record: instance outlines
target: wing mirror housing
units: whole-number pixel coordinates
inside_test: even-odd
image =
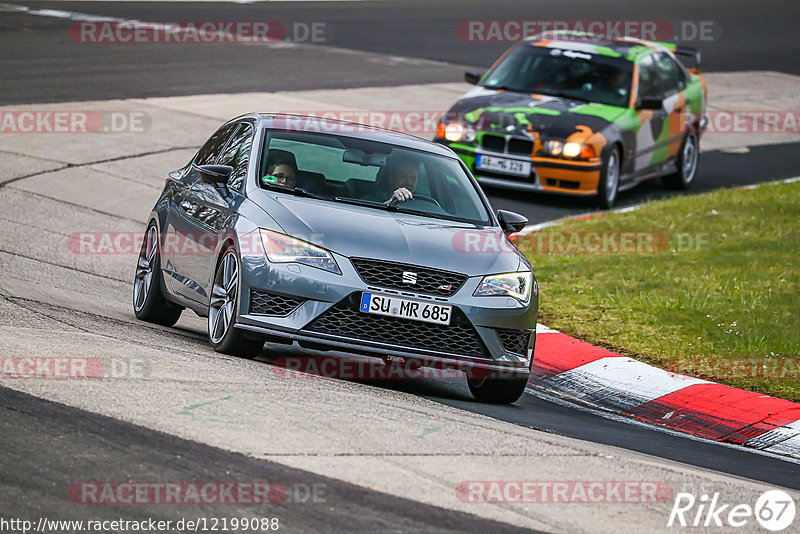
[[[468,83],[473,85],[477,85],[477,84],[480,79],[482,75],[481,73],[474,71],[466,71],[464,74],[464,80]]]
[[[663,101],[661,98],[653,97],[643,97],[636,108],[644,110],[659,110],[663,109]]]
[[[233,167],[226,165],[201,165],[195,167],[199,174],[202,181],[214,186],[220,190],[223,196],[227,197],[229,192],[227,186],[227,182],[230,176],[233,171]]]
[[[529,222],[527,218],[520,214],[505,210],[498,210],[497,213],[502,229],[506,235],[521,231]]]

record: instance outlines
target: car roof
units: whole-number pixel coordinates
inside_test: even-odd
[[[453,158],[458,158],[450,149],[440,144],[411,135],[368,125],[317,116],[279,113],[251,113],[234,118],[227,122],[232,122],[247,119],[252,120],[261,128],[289,131],[300,133],[316,133],[371,140]]]
[[[565,31],[551,31],[542,33],[527,39],[523,45],[588,52],[635,62],[638,58],[655,52],[676,49],[674,44],[627,37],[610,38],[577,31]]]

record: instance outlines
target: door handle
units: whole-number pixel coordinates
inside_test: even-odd
[[[188,201],[185,200],[180,203],[180,207],[185,211],[187,211],[191,210],[192,207],[192,203]]]

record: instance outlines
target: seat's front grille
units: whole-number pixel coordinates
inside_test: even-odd
[[[250,289],[250,314],[259,315],[284,317],[289,315],[305,302],[304,299],[276,294],[260,289]]]
[[[351,260],[359,275],[368,284],[383,287],[448,297],[454,295],[467,279],[466,275],[458,273],[413,265],[360,258],[352,258]]]
[[[441,325],[394,317],[383,316],[361,312],[358,308],[360,293],[356,293],[338,303],[329,309],[303,329],[310,332],[330,334],[361,341],[378,342],[413,349],[424,349],[450,355],[484,358],[488,358],[489,354],[475,328],[460,309],[453,307],[451,325]]]

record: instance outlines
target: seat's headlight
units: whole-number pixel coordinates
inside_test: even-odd
[[[341,270],[330,252],[322,248],[290,236],[261,228],[260,232],[261,240],[266,254],[270,262],[277,263],[299,263],[331,272],[341,275]]]
[[[485,276],[474,293],[474,296],[509,296],[524,302],[529,299],[531,291],[532,279],[532,275],[531,271],[500,274]]]

